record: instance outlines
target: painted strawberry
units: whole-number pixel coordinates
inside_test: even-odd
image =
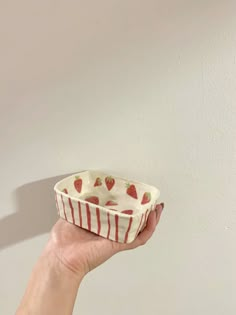
[[[64,187],[63,192],[66,194],[68,194],[68,190],[65,188]]]
[[[107,201],[105,205],[108,206],[115,206],[119,204],[111,200],[110,200],[108,201]]]
[[[132,210],[123,210],[122,213],[130,215],[131,215],[135,212]]]
[[[129,182],[126,187],[127,187],[126,193],[130,196],[134,198],[134,199],[138,199],[137,194],[136,188],[134,184],[131,184],[130,186]]]
[[[101,178],[99,177],[97,177],[95,183],[94,182],[94,187],[99,186],[103,185],[102,184]]]
[[[151,199],[151,193],[149,192],[145,192],[142,199],[141,203],[142,205],[145,204],[149,203]]]
[[[87,198],[86,197],[85,201],[98,205],[99,203],[99,198],[96,196],[92,196]]]
[[[80,193],[82,189],[82,179],[78,176],[75,177],[74,185],[75,189]]]
[[[115,179],[113,177],[109,176],[105,178],[105,182],[108,190],[110,191],[113,187],[115,183]]]

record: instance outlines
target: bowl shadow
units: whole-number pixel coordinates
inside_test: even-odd
[[[55,202],[53,188],[56,182],[72,174],[66,174],[25,184],[19,187],[13,192],[16,202],[17,212],[8,216],[7,216],[0,220],[0,249],[8,247],[12,245],[45,233],[48,233],[58,218]]]

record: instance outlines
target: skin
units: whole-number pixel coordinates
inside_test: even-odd
[[[120,251],[134,249],[145,244],[151,237],[155,230],[160,218],[164,205],[162,204],[156,206],[156,210],[150,213],[146,227],[138,236],[135,241],[129,244],[123,244],[114,242],[77,227],[60,218],[53,228],[48,242],[33,270],[24,296],[18,309],[15,315],[55,315],[71,315],[73,311],[75,301],[80,284],[86,274],[103,263],[111,257]]]

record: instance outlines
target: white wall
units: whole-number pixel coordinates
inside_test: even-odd
[[[161,190],[166,207],[157,233],[146,247],[118,255],[88,276],[81,288],[74,314],[117,314],[210,315],[235,315],[236,265],[235,241],[236,231],[236,137],[236,38],[235,1],[128,0],[124,1],[106,0],[61,1],[55,0],[30,1],[2,0],[0,4],[0,132],[1,161],[0,251],[0,314],[13,314],[25,288],[31,269],[46,241],[51,226],[56,219],[52,188],[57,176],[89,168],[101,169],[157,185]]]

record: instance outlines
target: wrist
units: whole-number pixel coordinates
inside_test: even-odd
[[[78,287],[80,283],[83,279],[86,273],[82,270],[78,271],[79,270],[74,270],[71,268],[69,266],[66,262],[64,258],[62,260],[61,253],[61,252],[59,248],[55,248],[54,243],[53,245],[51,241],[49,241],[44,250],[40,258],[40,260],[45,262],[48,266],[50,270],[55,274],[53,275],[60,277],[60,278],[78,285]]]
[[[39,315],[42,314],[55,314],[59,315],[72,314],[74,304],[79,286],[83,278],[82,274],[78,273],[74,273],[61,263],[50,246],[47,245],[34,268],[26,291],[16,315],[31,314]]]

